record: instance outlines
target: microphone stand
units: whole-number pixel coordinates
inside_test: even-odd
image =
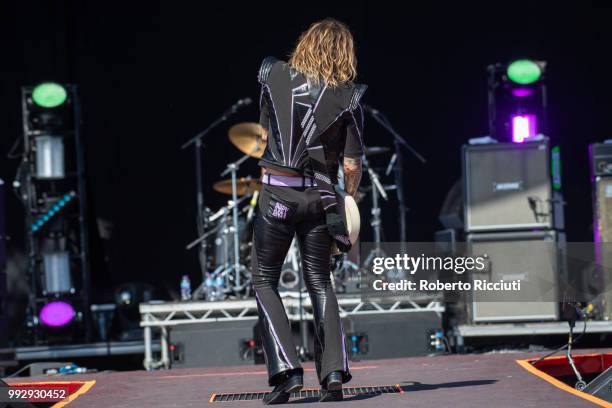
[[[195,158],[195,169],[196,175],[195,179],[196,187],[196,201],[197,215],[196,219],[197,227],[197,232],[199,236],[203,235],[205,231],[205,217],[202,164],[202,151],[203,145],[202,140],[209,132],[228,119],[232,115],[236,113],[239,105],[234,104],[206,128],[181,145],[181,150],[184,150],[193,145]],[[200,250],[200,261],[203,278],[203,282],[206,278],[206,246],[203,241]]]
[[[400,216],[400,242],[406,242],[406,216],[407,210],[404,193],[403,172],[402,153],[401,146],[406,149],[422,163],[426,163],[426,159],[413,148],[402,136],[397,133],[383,113],[375,109],[367,109],[371,116],[384,128],[393,136],[394,140],[395,153],[397,158],[394,167],[394,171],[397,187],[396,192],[399,206]]]

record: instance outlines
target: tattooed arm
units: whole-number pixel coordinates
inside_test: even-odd
[[[347,113],[346,122],[346,137],[345,141],[343,165],[345,187],[345,191],[356,199],[357,190],[361,179],[362,171],[362,156],[364,152],[363,143],[363,113],[360,104],[355,110]]]
[[[344,179],[345,191],[349,194],[355,198],[361,178],[362,174],[362,163],[361,158],[348,157],[344,157],[343,162]]]

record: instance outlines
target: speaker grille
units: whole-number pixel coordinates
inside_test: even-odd
[[[483,276],[474,275],[475,278],[483,278],[493,281],[503,280],[521,279],[525,285],[525,293],[521,295],[530,300],[536,300],[542,296],[538,294],[545,292],[542,286],[549,282],[556,282],[558,278],[558,265],[556,258],[543,248],[554,248],[556,244],[556,233],[552,231],[544,232],[522,232],[475,234],[468,235],[469,249],[472,254],[486,254],[491,262],[490,270]],[[558,320],[558,303],[552,301],[555,295],[551,295],[551,301],[508,301],[471,301],[471,317],[474,322],[500,322],[546,320]],[[542,242],[542,245],[534,245],[534,242]]]
[[[552,188],[550,178],[549,151],[547,143],[509,144],[498,144],[479,146],[464,146],[463,167],[465,211],[465,226],[467,232],[502,230],[516,230],[538,228],[552,228],[551,205]]]

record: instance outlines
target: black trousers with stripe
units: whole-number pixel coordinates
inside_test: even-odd
[[[278,284],[282,266],[294,236],[297,236],[302,262],[304,281],[313,305],[315,324],[315,363],[320,384],[333,371],[342,371],[345,383],[350,380],[345,336],[339,313],[337,301],[330,279],[331,239],[327,231],[324,213],[317,188],[297,188],[265,185],[259,197],[257,215],[255,220],[252,264],[253,286],[257,301],[262,338],[270,385],[276,385],[284,372],[291,370],[302,370],[292,338],[290,326],[278,290]]]

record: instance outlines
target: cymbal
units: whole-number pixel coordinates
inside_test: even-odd
[[[264,138],[266,134],[266,131],[259,123],[246,122],[233,125],[229,131],[229,139],[239,150],[248,155],[255,158],[260,158],[263,154],[266,145],[266,141]]]
[[[254,193],[256,191],[261,191],[262,185],[259,180],[248,177],[237,178],[236,184],[237,186],[237,195],[241,196]],[[215,191],[225,194],[232,195],[232,184],[231,179],[226,179],[214,183],[213,187]]]
[[[372,146],[366,146],[365,149],[365,155],[368,156],[382,154],[386,153],[390,151],[390,147]]]

